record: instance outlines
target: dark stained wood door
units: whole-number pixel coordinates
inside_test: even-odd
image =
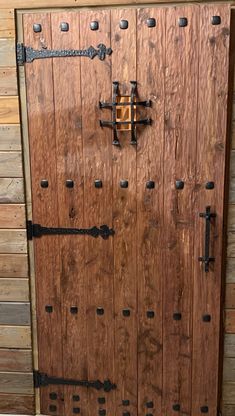
[[[98,50],[100,43],[113,50],[102,59],[84,56],[37,59],[25,65],[31,170],[33,223],[51,228],[88,229],[105,224],[116,233],[105,239],[90,235],[56,234],[33,237],[34,246],[37,304],[37,324],[39,356],[39,371],[60,380],[57,384],[51,380],[40,388],[41,413],[59,416],[80,414],[86,416],[131,416],[216,415],[218,403],[219,358],[225,171],[227,141],[230,5],[189,5],[189,6],[93,10],[28,13],[23,15],[24,45],[39,50],[86,50],[91,46]],[[109,381],[117,386],[108,391],[90,386],[78,386],[74,383],[64,384],[64,380]],[[115,122],[116,119],[127,123],[102,125],[101,121]],[[132,81],[137,81],[136,98],[130,95],[134,90]],[[208,263],[198,259],[207,256],[215,258]],[[111,104],[129,101],[133,102],[132,106]],[[151,99],[151,106],[137,104]],[[151,123],[137,124],[141,120],[151,119]],[[116,96],[114,81],[119,82]],[[136,133],[137,144],[131,144]],[[119,140],[119,146],[113,144],[114,139]],[[111,103],[109,108],[99,103]],[[131,117],[135,125],[127,124]]]

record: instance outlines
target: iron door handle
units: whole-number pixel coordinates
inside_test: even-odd
[[[204,270],[205,272],[209,272],[209,268],[210,262],[214,262],[215,258],[210,256],[210,234],[211,218],[215,218],[216,217],[216,213],[211,213],[211,208],[212,207],[208,206],[206,208],[206,212],[202,213],[199,214],[199,216],[205,219],[205,245],[204,250],[205,248],[205,252],[204,256],[199,257],[198,260],[204,263]]]

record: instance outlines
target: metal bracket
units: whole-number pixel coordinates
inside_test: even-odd
[[[147,107],[151,107],[151,101],[149,100],[136,102],[137,86],[137,81],[130,81],[131,85],[131,100],[127,102],[117,102],[118,91],[119,87],[119,82],[114,80],[113,85],[113,94],[112,103],[106,102],[99,102],[100,109],[108,108],[112,109],[112,121],[106,121],[100,120],[100,127],[113,127],[113,145],[119,146],[120,144],[117,133],[117,125],[131,125],[131,145],[137,145],[136,130],[136,125],[151,125],[152,119],[148,118],[140,120],[134,120],[134,108],[137,106]],[[117,106],[130,106],[131,114],[130,120],[126,121],[117,121]]]
[[[210,209],[210,205],[206,207],[206,212],[202,213],[199,214],[200,217],[205,218],[206,222],[205,227],[205,252],[204,256],[199,257],[198,260],[204,263],[205,268],[205,272],[209,272],[209,268],[210,262],[214,262],[215,260],[215,258],[214,257],[210,257],[209,253],[210,249],[210,232],[211,218],[215,218],[216,216],[216,214],[215,213],[211,213]]]
[[[47,374],[38,372],[34,370],[33,375],[34,383],[34,387],[37,388],[41,387],[45,387],[49,385],[68,385],[75,386],[88,387],[93,388],[97,390],[102,390],[102,389],[106,392],[110,392],[111,390],[116,389],[116,385],[112,383],[109,379],[105,380],[102,383],[99,379],[90,381],[88,380],[81,380],[67,379],[58,377],[48,376]]]
[[[31,63],[37,59],[53,58],[62,57],[76,57],[74,56],[87,57],[93,60],[96,56],[103,61],[107,55],[112,55],[112,49],[107,47],[103,44],[99,44],[96,50],[92,45],[87,49],[81,50],[77,50],[73,49],[69,50],[53,50],[45,49],[37,50],[30,47],[26,46],[22,43],[17,43],[16,51],[17,59],[17,64],[22,65],[25,63]]]
[[[30,241],[34,237],[40,237],[43,235],[70,235],[72,234],[87,235],[91,236],[95,238],[101,237],[104,239],[108,239],[109,237],[114,235],[114,230],[109,228],[107,225],[103,225],[99,228],[95,226],[87,229],[68,228],[50,227],[46,227],[42,226],[39,224],[33,224],[32,221],[27,221],[27,236]]]

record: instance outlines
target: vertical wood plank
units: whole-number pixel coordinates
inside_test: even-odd
[[[137,414],[137,308],[136,253],[137,249],[136,238],[137,201],[136,196],[137,185],[136,168],[136,147],[130,144],[131,137],[129,132],[119,132],[121,147],[113,146],[113,224],[116,231],[114,238],[114,266],[115,320],[115,379],[118,387],[116,401],[119,405],[117,409],[117,415],[121,416],[126,409],[122,404],[122,400],[130,400],[128,410],[133,416]],[[136,79],[136,9],[116,9],[111,11],[111,45],[114,52],[112,56],[112,80],[120,82],[120,94],[130,96],[131,87],[130,81]],[[128,29],[124,30],[120,29],[119,24],[121,20],[128,20]],[[128,188],[120,188],[120,180],[128,180]],[[130,316],[123,316],[123,309],[130,309]]]
[[[108,111],[100,112],[99,107],[99,101],[110,101],[111,83],[111,59],[108,55],[104,61],[83,59],[81,63],[82,109],[83,118],[82,127],[84,158],[84,222],[85,228],[105,224],[112,228],[112,169],[111,165],[112,155],[111,134],[109,129],[101,129],[99,122],[100,117],[110,116]],[[86,266],[85,270],[86,292],[87,336],[88,379],[108,379],[116,383],[114,371],[114,329],[113,320],[114,316],[113,305],[113,236],[106,240],[100,238],[96,239],[85,237],[85,250]],[[80,15],[81,50],[91,45],[95,47],[101,43],[110,46],[110,10],[94,11],[82,11]],[[115,391],[107,393],[93,391],[89,389],[88,411],[90,416],[103,410],[108,414],[115,414],[114,401]],[[97,21],[99,25],[99,30],[92,31],[89,24],[93,21]],[[94,180],[102,180],[102,188],[95,188]],[[105,397],[105,404],[99,404],[97,397]],[[102,308],[105,312],[101,315],[97,314],[97,308]]]
[[[163,259],[162,240],[164,235],[163,224],[163,161],[164,139],[164,84],[165,62],[165,9],[150,8],[152,9],[139,9],[137,13],[137,78],[138,100],[143,101],[151,98],[151,109],[138,110],[138,118],[152,117],[152,126],[138,129],[137,166],[137,248],[138,292],[138,390],[139,414],[150,412],[160,416],[162,403],[162,371],[158,370],[162,368],[162,285],[164,272],[163,267]],[[152,28],[147,27],[147,18],[155,18],[156,26]],[[146,184],[151,180],[155,182],[155,189],[147,189]],[[155,316],[151,319],[147,316],[147,311],[153,311]],[[153,407],[149,407],[152,401]]]
[[[221,262],[223,227],[224,174],[225,169],[226,136],[227,114],[228,80],[229,48],[230,5],[201,5],[200,10],[200,40],[199,73],[198,98],[197,161],[195,217],[195,247],[194,256],[195,272],[194,276],[193,323],[193,360],[192,389],[192,416],[197,416],[204,407],[210,415],[216,414],[217,410],[218,384],[219,370],[218,366],[219,360],[221,277]],[[203,255],[204,251],[205,225],[205,219],[199,217],[199,212],[205,212],[206,206],[211,206],[211,211],[216,213],[216,217],[211,223],[211,236],[210,255],[215,257],[215,262],[210,265],[210,271],[205,273],[203,265],[198,262],[198,257]],[[221,16],[221,25],[211,25],[212,16]],[[214,189],[208,190],[204,187],[208,181],[213,181],[215,185]],[[202,321],[202,316],[206,314],[211,315],[211,321],[207,323]]]
[[[171,7],[166,10],[166,62],[165,85],[165,138],[164,171],[164,227],[166,235],[166,247],[164,259],[165,266],[164,281],[163,308],[163,400],[162,414],[173,415],[177,409],[184,414],[190,414],[191,406],[191,371],[192,349],[192,290],[193,268],[192,260],[193,254],[193,213],[195,178],[196,128],[197,81],[198,61],[198,45],[197,41],[198,29],[198,6],[189,6],[185,7]],[[187,26],[179,27],[179,18],[186,18],[188,22]],[[176,189],[176,181],[182,181],[184,185],[183,189]]]
[[[28,123],[30,144],[32,187],[33,221],[48,226],[58,226],[57,180],[56,175],[56,148],[54,114],[53,74],[52,59],[35,61],[25,66],[26,76]],[[61,314],[60,291],[60,263],[59,236],[47,236],[34,241],[37,296],[37,303],[39,359],[39,370],[55,376],[62,376]],[[27,14],[23,15],[24,37],[24,43],[30,45],[36,49],[47,47],[51,50],[51,18],[49,12],[40,14]],[[49,405],[49,397],[50,387],[42,387],[41,392],[41,413],[50,414]],[[42,31],[38,33],[33,32],[33,23],[39,23],[42,27]],[[58,410],[63,415],[63,401],[57,400]],[[48,188],[42,188],[40,182],[44,179],[48,180]],[[50,313],[45,311],[46,304],[54,309]],[[56,391],[61,400],[62,390],[59,386]]]

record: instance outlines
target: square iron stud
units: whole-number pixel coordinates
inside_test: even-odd
[[[202,406],[200,410],[201,410],[201,413],[208,413],[209,411],[209,410],[208,406]]]
[[[147,26],[151,28],[151,27],[155,27],[156,25],[156,19],[154,18],[148,18],[147,21]]]
[[[34,25],[33,23],[33,31],[36,33],[38,33],[42,31],[42,29],[41,24],[39,24],[35,23]]]
[[[130,315],[130,310],[128,309],[123,309],[123,311],[122,312],[124,317],[129,317]]]
[[[57,410],[57,406],[55,405],[50,405],[49,407],[49,411],[54,412]]]
[[[66,187],[69,188],[73,188],[74,186],[74,181],[70,179],[66,180]]]
[[[42,180],[41,180],[40,184],[42,188],[48,188],[48,180],[44,179]]]
[[[99,415],[101,416],[105,416],[106,414],[106,410],[104,409],[99,409]]]
[[[181,180],[176,180],[175,185],[176,189],[180,190],[184,188],[184,182]]]
[[[50,305],[46,305],[45,307],[45,311],[48,313],[52,313],[53,311],[53,307]]]
[[[104,309],[100,307],[96,309],[97,315],[104,315]]]
[[[90,29],[93,30],[98,30],[99,29],[99,25],[98,21],[94,21],[90,22]]]
[[[55,392],[51,392],[49,395],[50,400],[57,400],[57,394]]]
[[[173,315],[173,319],[177,321],[181,320],[182,318],[182,317],[181,313],[174,313]]]
[[[64,32],[68,32],[69,30],[69,24],[66,22],[61,22],[60,27],[61,31]]]
[[[78,307],[74,306],[70,307],[70,310],[71,314],[77,314],[78,312]]]
[[[172,407],[174,411],[180,411],[180,404],[174,404]]]
[[[130,412],[123,412],[123,416],[130,416]]]
[[[211,21],[212,25],[220,25],[221,23],[221,17],[219,16],[212,16],[212,17]]]
[[[121,29],[127,29],[128,27],[128,21],[126,20],[121,20],[119,23],[120,30]]]
[[[154,311],[150,310],[148,312],[147,310],[147,314],[146,312],[148,318],[152,319],[152,317],[153,319],[155,314]]]
[[[203,318],[203,322],[210,322],[211,320],[211,315],[207,314],[205,314],[204,316],[203,314],[202,320]]]
[[[146,184],[146,188],[149,189],[154,189],[155,187],[155,182],[153,181],[147,181]]]
[[[98,400],[99,405],[100,404],[104,404],[106,402],[105,397],[99,397]]]
[[[122,405],[125,406],[129,406],[130,405],[130,401],[128,400],[122,400]]]
[[[73,408],[73,413],[76,414],[80,414],[80,409],[78,406],[77,408]]]
[[[80,401],[80,396],[78,395],[73,395],[72,398],[72,400],[78,402],[76,401]]]
[[[209,190],[214,189],[214,182],[210,181],[206,183],[205,188]]]
[[[149,408],[153,408],[154,406],[153,402],[151,401],[150,401],[146,403],[146,407]]]
[[[188,19],[185,17],[180,17],[178,23],[179,21],[179,27],[186,27],[188,24]]]
[[[128,188],[128,181],[126,180],[121,180],[120,183],[120,187],[123,188]]]
[[[153,416],[153,414],[151,413],[147,413],[146,416]]]
[[[96,188],[102,188],[102,181],[100,180],[96,180],[94,181],[95,187]]]

